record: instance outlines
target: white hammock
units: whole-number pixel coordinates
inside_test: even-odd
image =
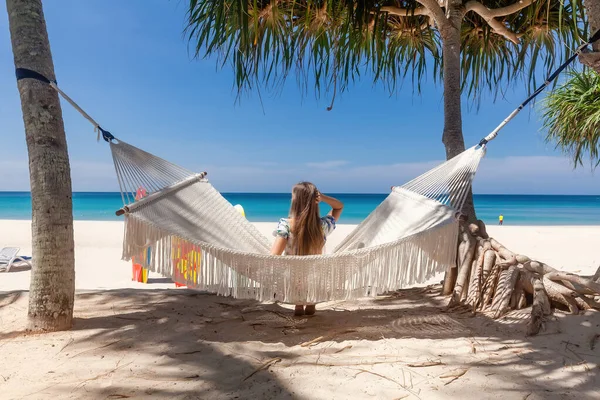
[[[455,215],[462,207],[487,143],[495,138],[500,130],[551,83],[587,46],[600,39],[600,29],[588,41],[577,48],[574,54],[546,78],[545,82],[475,147],[471,148],[401,187],[394,187],[391,193],[330,255],[310,256],[269,256],[269,240],[235,210],[204,178],[205,174],[198,175],[118,140],[105,130],[53,82],[38,72],[24,68],[16,68],[17,79],[35,79],[50,85],[91,123],[102,137],[110,144],[123,199],[126,217],[123,257],[126,261],[135,257],[151,270],[173,278],[178,270],[187,269],[186,284],[225,295],[262,300],[275,299],[290,303],[316,302],[370,295],[422,282],[455,263],[458,228]],[[134,193],[142,185],[151,195],[136,202]]]
[[[300,304],[367,296],[423,282],[455,263],[458,231],[456,211],[461,209],[480,161],[485,152],[485,146],[474,147],[400,187],[394,187],[388,197],[330,254],[310,256],[270,256],[270,240],[265,237],[232,206],[205,178],[205,174],[196,174],[116,139],[109,142],[125,206],[125,232],[122,258],[129,261],[133,256],[147,268],[168,277],[173,277],[183,269],[187,269],[184,283],[193,287],[239,298],[279,301]],[[142,186],[150,195],[135,202],[135,191]]]

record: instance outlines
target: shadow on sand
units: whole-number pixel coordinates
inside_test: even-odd
[[[127,367],[130,381],[138,383],[136,387],[112,385],[107,387],[85,384],[86,394],[100,397],[146,395],[155,398],[169,397],[186,398],[299,398],[294,392],[294,384],[281,381],[270,369],[283,367],[298,368],[304,365],[317,365],[307,355],[319,354],[330,359],[351,345],[342,346],[342,342],[357,341],[366,347],[371,342],[393,339],[431,340],[464,339],[464,346],[472,346],[470,369],[478,368],[485,376],[498,375],[512,384],[503,391],[507,398],[523,398],[523,393],[534,393],[529,399],[546,398],[598,399],[598,366],[600,352],[590,339],[600,332],[600,314],[561,317],[560,325],[549,324],[545,334],[531,338],[524,335],[528,311],[516,312],[499,321],[466,312],[444,313],[444,298],[438,296],[439,290],[431,287],[402,290],[377,298],[351,302],[328,303],[319,307],[316,316],[294,317],[289,306],[215,296],[186,289],[172,290],[137,290],[127,289],[77,294],[74,328],[61,356],[87,363],[104,357],[117,360],[115,369]],[[544,378],[557,370],[577,378],[576,388]],[[15,332],[0,333],[0,340],[15,337]],[[23,301],[20,294],[13,292],[10,302]],[[317,349],[322,342],[332,342],[332,346]],[[337,367],[332,361],[323,361],[322,366]],[[443,362],[448,365],[453,363],[451,356]]]

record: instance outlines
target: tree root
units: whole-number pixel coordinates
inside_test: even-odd
[[[551,313],[550,303],[542,282],[539,278],[531,276],[531,285],[533,289],[533,302],[531,314],[531,318],[527,326],[526,331],[527,336],[537,335],[541,329],[545,316]]]
[[[488,236],[483,221],[478,221],[474,224],[461,224],[458,247],[457,266],[447,271],[442,293],[451,296],[447,307],[467,306],[474,312],[478,311],[488,313],[494,318],[500,318],[508,312],[531,306],[531,318],[526,327],[527,336],[538,334],[543,327],[546,317],[552,313],[552,306],[568,310],[572,314],[578,314],[583,310],[600,309],[600,266],[593,276],[583,276],[558,270],[544,263],[513,252],[494,239]]]
[[[473,262],[470,281],[466,300],[466,304],[471,305],[474,309],[477,307],[479,300],[479,291],[480,293],[483,277],[483,266],[485,250],[485,240],[484,243],[480,243],[477,247],[475,255]]]
[[[555,271],[547,274],[545,276],[552,281],[556,281],[569,282],[576,285],[583,289],[578,289],[583,291],[587,288],[586,294],[600,295],[600,283],[595,282],[591,279],[586,278],[572,273],[563,272],[559,271]]]
[[[496,311],[494,315],[494,320],[504,315],[508,311],[510,310],[510,304],[511,298],[515,289],[516,283],[519,273],[519,271],[516,266],[512,266],[507,270],[503,271],[505,276],[499,279],[504,279],[504,283],[500,289],[500,291],[494,300],[498,299],[496,308],[494,307],[494,303],[492,303],[492,310]]]
[[[460,303],[465,299],[466,295],[463,298],[463,293],[467,286],[475,250],[476,240],[471,234],[468,229],[462,229],[461,235],[461,241],[459,245],[459,264],[458,275],[449,305],[450,308]]]

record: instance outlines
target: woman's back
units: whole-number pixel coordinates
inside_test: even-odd
[[[294,237],[294,232],[293,228],[294,222],[294,218],[280,218],[277,228],[272,234],[276,237],[280,237],[286,240],[286,244],[284,252],[285,255],[297,255],[298,253],[297,248],[294,247],[297,242]],[[323,236],[323,244],[325,244],[327,237],[335,230],[336,224],[335,218],[331,215],[327,215],[320,218],[320,225]],[[319,252],[313,254],[322,254],[324,249],[324,245]],[[304,253],[299,255],[305,255]]]
[[[302,182],[292,188],[292,200],[289,217],[280,219],[277,228],[273,233],[276,238],[271,250],[272,255],[313,255],[322,254],[327,236],[332,233],[343,208],[343,204],[338,200],[320,193],[312,183]],[[295,316],[315,314],[315,304],[302,305],[298,303],[295,308]],[[332,210],[324,217],[320,216],[319,204],[321,200],[331,206]]]

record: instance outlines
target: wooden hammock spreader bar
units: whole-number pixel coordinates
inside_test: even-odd
[[[135,209],[153,202],[163,197],[168,194],[178,191],[195,183],[204,180],[208,172],[203,172],[201,173],[192,175],[188,178],[181,181],[173,185],[168,186],[141,199],[133,203],[127,205],[120,209],[115,212],[116,215],[119,216],[129,213],[135,210]]]

